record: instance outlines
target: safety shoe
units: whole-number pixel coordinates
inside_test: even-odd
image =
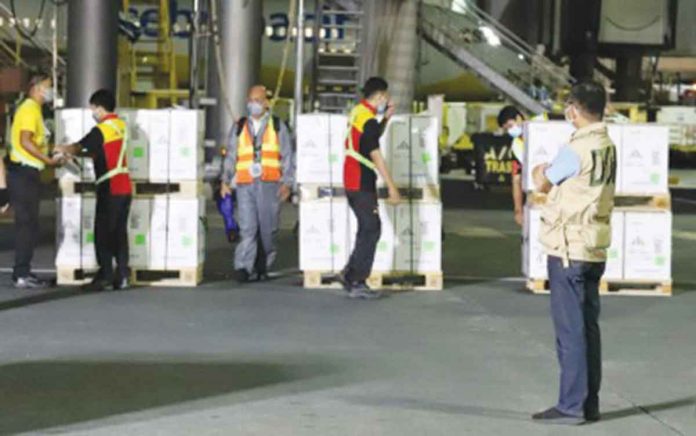
[[[353,299],[374,300],[379,299],[383,297],[383,293],[376,291],[371,290],[364,282],[362,283],[355,283],[351,284],[350,290],[347,298]]]
[[[44,289],[50,286],[49,282],[44,280],[40,279],[34,275],[27,275],[29,276],[14,278],[13,280],[13,284],[16,289]]]
[[[568,415],[558,410],[554,407],[553,407],[541,412],[532,415],[532,419],[536,422],[545,424],[568,425],[580,425],[585,423],[584,417],[579,417],[571,415]]]

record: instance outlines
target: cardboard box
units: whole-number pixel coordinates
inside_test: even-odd
[[[297,132],[297,182],[307,184],[318,184],[328,186],[343,186],[343,170],[345,150],[345,142],[348,125],[348,117],[344,115],[324,114],[303,114],[298,117]]]
[[[621,152],[623,143],[623,132],[624,124],[607,124],[608,135],[614,144],[616,148],[616,160],[617,158],[616,167],[616,176],[615,185],[617,192],[620,188],[622,179],[623,179],[623,161]]]
[[[138,124],[138,110],[132,109],[117,109],[118,116],[125,121],[127,128],[128,145],[127,152],[127,163],[131,179],[137,181],[147,181],[149,177],[149,160],[148,145],[143,135],[143,131]]]
[[[159,270],[172,270],[196,267],[205,261],[205,198],[175,198],[160,196],[154,198],[133,200],[129,222],[130,267]]]
[[[202,179],[204,170],[204,145],[205,129],[204,112],[199,110],[174,109],[170,111],[169,158],[169,181],[188,181]],[[156,159],[156,155],[151,155],[151,160]]]
[[[86,109],[63,109],[56,112],[55,117],[56,122],[55,143],[58,145],[66,145],[78,143],[82,139],[95,127],[96,123],[93,118],[90,110]],[[66,179],[84,182],[95,182],[94,164],[91,158],[76,158],[77,165],[70,163],[62,167],[56,168],[56,178],[60,180]]]
[[[572,134],[575,130],[571,123],[559,121],[533,121],[525,123],[524,129],[525,147],[525,162],[523,166],[523,187],[525,191],[530,191],[534,190],[534,185],[532,175],[532,171],[537,165],[545,163],[551,163],[556,156],[561,147],[569,143]]]
[[[392,177],[397,186],[408,187],[408,186],[419,187],[439,184],[439,149],[438,145],[439,127],[436,117],[425,115],[405,115],[393,117],[389,123],[385,140],[386,146],[388,147],[387,158]]]
[[[330,271],[337,272],[342,270],[348,261],[348,207],[346,199],[333,199],[300,202],[300,269],[304,271]]]
[[[547,255],[545,249],[539,240],[540,232],[540,227],[541,209],[526,205],[524,211],[524,223],[522,253],[522,271],[525,277],[532,279],[541,280],[548,278],[547,265]]]
[[[610,280],[620,280],[624,278],[624,248],[625,218],[624,212],[618,211],[614,211],[611,218],[612,240],[611,245],[607,251],[607,259],[605,271],[603,278]]]
[[[651,195],[668,193],[669,140],[669,127],[652,124],[628,124],[623,126],[621,153],[621,179],[617,191],[623,194],[644,194]]]
[[[372,270],[382,272],[388,272],[394,270],[395,266],[395,258],[396,254],[395,247],[395,207],[386,203],[385,201],[380,200],[378,205],[381,224],[381,234],[378,243]],[[354,213],[349,208],[348,211],[349,222],[348,233],[349,242],[348,247],[348,256],[354,251],[358,227],[358,223]]]
[[[69,196],[57,199],[57,217],[56,238],[57,253],[55,262],[57,267],[66,267],[86,269],[93,269],[97,267],[94,239],[94,226],[96,207],[96,201],[94,197]]]
[[[668,212],[625,212],[625,244],[624,279],[629,280],[671,280],[671,261],[672,243],[671,239],[672,229],[672,214]]]
[[[395,219],[396,223],[395,232],[395,271],[430,272],[441,272],[442,234],[442,205],[438,203],[431,203],[419,202],[410,204],[406,203],[395,206]]]
[[[138,136],[142,142],[138,145],[145,148],[147,167],[147,171],[143,170],[138,171],[141,177],[146,174],[145,180],[156,182],[167,182],[169,178],[169,168],[170,162],[168,157],[170,144],[170,110],[139,110],[136,116],[138,127]]]

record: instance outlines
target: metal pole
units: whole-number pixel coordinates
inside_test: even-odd
[[[304,62],[304,0],[298,0],[297,26],[296,47],[296,60],[295,83],[294,95],[295,107],[295,111],[294,122],[296,122],[298,116],[303,110],[303,84]]]
[[[199,101],[198,94],[199,82],[198,78],[199,74],[199,51],[200,21],[200,0],[194,0],[193,7],[189,46],[190,52],[190,71],[189,80],[190,84],[189,89],[190,93],[189,100],[189,107],[196,109],[199,107]]]

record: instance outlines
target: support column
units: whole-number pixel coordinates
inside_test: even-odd
[[[641,92],[643,87],[642,78],[642,56],[639,54],[626,55],[618,56],[616,60],[616,78],[614,85],[616,92],[614,100],[622,102],[636,102],[644,99]]]
[[[92,0],[70,0],[68,6],[68,38],[67,71],[67,107],[84,107],[88,105],[89,98],[93,92],[103,88],[116,93],[118,53],[118,17],[120,2],[116,1]]]
[[[217,12],[221,62],[224,90],[220,82],[220,75],[215,53],[216,47],[215,40],[211,41],[208,59],[208,95],[218,100],[218,104],[210,109],[207,118],[207,137],[215,140],[218,145],[225,145],[228,134],[234,122],[232,116],[236,118],[246,115],[246,101],[249,88],[258,82],[260,76],[261,48],[263,33],[262,1],[224,0]],[[231,115],[224,100],[226,95],[233,114]]]

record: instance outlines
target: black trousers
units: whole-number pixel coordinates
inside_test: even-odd
[[[548,270],[551,294],[551,312],[555,331],[557,356],[561,370],[559,400],[556,408],[564,413],[580,417],[584,414],[593,414],[599,411],[599,393],[601,382],[601,338],[598,320],[600,313],[599,283],[605,269],[605,263],[570,261],[568,268],[564,267],[561,258],[548,256]]]
[[[97,193],[95,228],[95,245],[97,261],[99,268],[96,278],[108,281],[127,278],[129,274],[128,265],[129,256],[128,245],[128,219],[131,202],[131,196],[115,196],[105,193]],[[117,267],[115,276],[113,265],[115,259]]]
[[[374,260],[377,244],[381,235],[381,223],[378,210],[377,196],[375,192],[349,192],[346,193],[349,205],[356,217],[358,222],[358,228],[355,246],[347,264],[343,271],[346,279],[351,282],[361,282],[366,280],[369,276],[371,272]]]
[[[14,279],[27,277],[31,271],[31,263],[39,235],[40,174],[39,170],[26,166],[11,164],[8,169],[8,187],[10,191],[10,202],[15,212],[15,261],[13,275]]]

